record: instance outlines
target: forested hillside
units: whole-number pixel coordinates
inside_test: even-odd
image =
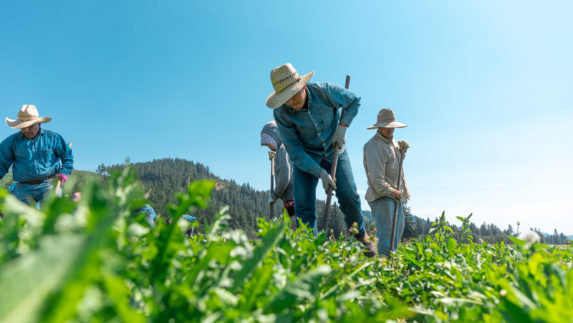
[[[211,173],[208,167],[201,164],[181,159],[172,159],[168,158],[139,163],[130,164],[137,170],[138,177],[144,186],[146,191],[150,189],[149,200],[159,214],[166,214],[166,204],[176,202],[175,193],[184,191],[189,182],[202,179],[210,179],[216,181],[217,185],[212,195],[209,207],[203,210],[195,211],[201,225],[200,230],[211,224],[217,211],[224,206],[229,206],[229,212],[231,219],[230,223],[233,228],[243,228],[250,236],[254,236],[256,228],[257,218],[269,218],[270,210],[267,202],[269,191],[259,191],[246,184],[239,185],[235,181],[222,179]],[[336,208],[329,218],[329,228],[333,229],[333,234],[337,237],[346,229],[341,212]],[[96,173],[105,176],[112,170],[118,170],[124,168],[125,164],[112,165],[108,166],[101,164]],[[317,213],[320,224],[324,210],[324,201],[317,201]],[[275,216],[281,214],[283,205],[279,202],[275,206]]]
[[[235,228],[243,228],[250,236],[254,236],[257,218],[268,218],[270,213],[267,201],[269,191],[259,191],[246,184],[239,185],[235,181],[222,179],[212,174],[208,167],[201,164],[181,159],[161,159],[148,162],[130,164],[136,168],[139,178],[147,190],[151,189],[149,200],[160,214],[166,214],[166,203],[175,203],[175,193],[182,192],[190,181],[205,179],[211,179],[217,182],[216,189],[212,196],[212,202],[207,209],[197,211],[202,228],[212,223],[215,214],[222,207],[228,204],[231,217],[231,225]],[[509,237],[518,234],[511,226],[505,229],[500,229],[496,225],[483,223],[479,226],[470,222],[469,229],[473,236],[484,241],[491,243],[503,241],[511,244]],[[428,234],[432,227],[432,223],[437,222],[439,214],[433,219],[428,218],[423,219],[413,215],[408,207],[405,207],[406,223],[403,240],[423,237]],[[333,230],[333,234],[337,239],[341,234],[348,235],[341,211],[337,207],[333,207],[329,221],[329,229]],[[561,239],[564,235],[551,236],[543,235],[539,230],[531,228],[540,234],[543,242],[557,244],[567,243],[567,239]],[[102,164],[98,168],[97,172],[101,175],[106,175],[111,170],[124,168],[125,164],[106,166]],[[318,228],[321,229],[325,203],[319,199],[317,203],[317,216]],[[365,211],[366,228],[372,233],[374,229],[373,219],[369,211]],[[457,234],[462,222],[449,224]],[[275,215],[280,214],[281,207],[278,202],[275,208]]]
[[[217,185],[211,196],[211,202],[206,209],[188,211],[198,218],[200,224],[198,230],[203,232],[213,221],[218,211],[225,206],[229,206],[230,224],[233,228],[241,228],[251,237],[255,237],[257,218],[269,219],[270,212],[267,200],[269,191],[259,191],[246,184],[241,185],[232,180],[222,179],[214,175],[207,166],[187,160],[166,158],[148,162],[130,163],[137,171],[138,177],[144,187],[145,191],[149,191],[149,201],[160,216],[167,214],[167,203],[176,204],[176,193],[182,193],[191,181],[209,179],[216,181]],[[475,238],[491,243],[500,242],[511,243],[509,236],[515,236],[518,232],[519,228],[514,229],[511,225],[504,229],[500,229],[496,225],[483,223],[479,226],[470,222],[467,227]],[[422,219],[412,214],[406,205],[405,211],[406,217],[406,223],[403,240],[409,240],[415,238],[422,238],[427,235],[432,227],[432,223],[437,222],[438,214],[432,219],[428,218]],[[70,178],[70,182],[73,187],[69,192],[81,191],[89,179],[95,177],[104,181],[110,171],[123,169],[126,164],[106,165],[102,164],[97,168],[96,173],[76,170]],[[341,235],[349,236],[341,211],[334,205],[329,218],[329,227],[336,239]],[[529,228],[539,234],[542,242],[550,244],[567,244],[568,238],[562,233],[558,233],[556,229],[553,234],[544,234],[539,229]],[[317,203],[317,215],[318,229],[322,230],[322,221],[324,213],[325,202],[320,200]],[[374,225],[372,217],[369,211],[365,211],[365,224],[370,233],[374,232]],[[8,187],[12,181],[9,173],[0,183],[1,187]],[[280,200],[275,206],[275,217],[282,213],[282,204]],[[453,231],[459,234],[461,222],[449,224]]]

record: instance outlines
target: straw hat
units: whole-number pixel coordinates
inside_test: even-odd
[[[267,97],[266,104],[268,107],[274,109],[279,107],[282,105],[305,86],[313,75],[315,72],[311,72],[301,77],[290,63],[287,63],[276,68],[271,71],[271,82],[275,90],[276,91]]]
[[[407,126],[408,125],[398,122],[396,122],[394,114],[392,110],[393,109],[381,109],[378,114],[377,117],[377,123],[367,128],[367,129],[388,128],[402,128]]]
[[[50,122],[52,118],[48,117],[40,117],[36,107],[33,105],[23,105],[20,111],[19,111],[17,120],[12,120],[6,117],[6,122],[8,126],[14,129],[19,129],[23,128],[28,127],[37,123],[45,123]]]

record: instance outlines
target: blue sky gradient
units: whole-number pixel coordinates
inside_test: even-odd
[[[475,223],[492,222],[503,228],[520,221],[523,228],[536,227],[550,233],[555,228],[567,234],[573,233],[573,144],[573,59],[573,3],[569,1],[429,1],[290,1],[62,1],[57,2],[0,0],[0,104],[5,117],[15,118],[21,104],[36,104],[41,114],[55,118],[44,127],[60,132],[66,140],[73,142],[76,169],[95,170],[98,164],[122,163],[128,156],[132,161],[147,161],[158,158],[179,157],[206,164],[216,175],[249,184],[258,189],[269,189],[267,152],[259,144],[260,129],[273,116],[264,101],[272,91],[269,74],[274,67],[290,61],[301,74],[316,71],[312,81],[343,83],[346,73],[352,76],[350,88],[362,97],[362,107],[346,134],[357,185],[362,195],[367,187],[362,161],[362,146],[375,133],[365,129],[375,122],[378,110],[389,106],[408,127],[395,132],[396,139],[406,139],[412,144],[404,164],[412,199],[409,205],[417,216],[435,218],[444,210],[453,223],[472,212]],[[15,131],[5,126],[0,128],[1,139]]]

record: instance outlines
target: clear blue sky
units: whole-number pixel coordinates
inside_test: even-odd
[[[404,165],[412,199],[409,205],[417,216],[435,218],[443,209],[450,220],[473,213],[475,223],[492,222],[504,228],[520,220],[522,228],[537,227],[549,233],[555,228],[567,234],[573,234],[573,130],[573,1],[288,1],[57,1],[0,1],[0,104],[3,117],[15,118],[21,104],[35,104],[42,115],[54,117],[45,127],[57,131],[73,144],[76,169],[94,171],[99,164],[121,163],[128,157],[134,162],[166,157],[179,157],[206,164],[216,175],[261,189],[269,189],[267,152],[259,144],[259,134],[263,124],[272,119],[272,111],[265,106],[265,99],[272,91],[269,76],[271,68],[290,61],[301,74],[316,71],[312,81],[331,81],[343,84],[346,73],[352,76],[350,88],[362,97],[362,106],[346,135],[357,184],[362,195],[367,187],[362,161],[362,146],[374,133],[368,130],[380,108],[390,107],[408,128],[396,130],[395,138],[408,140],[412,144]],[[0,128],[1,139],[14,132],[5,125]]]

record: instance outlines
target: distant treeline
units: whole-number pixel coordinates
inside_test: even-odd
[[[241,228],[251,237],[255,236],[257,228],[257,218],[263,218],[268,219],[270,215],[270,208],[267,203],[269,191],[259,191],[246,184],[239,185],[233,180],[226,180],[213,175],[207,167],[199,163],[195,163],[182,159],[173,159],[169,158],[146,162],[129,164],[137,170],[138,176],[143,185],[145,190],[151,189],[148,199],[158,214],[166,214],[166,207],[168,203],[176,203],[175,193],[183,192],[189,183],[196,180],[207,179],[216,181],[216,189],[212,192],[211,201],[207,209],[201,210],[189,210],[199,219],[200,225],[199,230],[211,224],[219,210],[224,206],[228,206],[231,217],[230,225],[235,228]],[[329,219],[329,229],[332,229],[334,235],[337,239],[346,229],[342,214],[336,206],[331,212]],[[101,164],[96,171],[99,175],[106,176],[113,170],[122,170],[126,164],[119,164],[108,166]],[[321,224],[325,203],[317,200],[317,215]],[[275,217],[282,214],[282,204],[279,200],[274,209]]]
[[[183,192],[191,181],[206,179],[216,181],[216,188],[213,192],[209,206],[202,210],[190,210],[189,213],[197,217],[200,224],[198,230],[202,231],[205,227],[210,226],[218,211],[225,206],[229,206],[229,213],[232,218],[230,225],[234,228],[241,228],[251,237],[255,237],[257,228],[257,218],[269,219],[270,212],[267,200],[269,191],[259,191],[246,184],[239,185],[233,180],[222,179],[212,174],[208,167],[201,164],[182,159],[165,158],[148,162],[130,163],[137,170],[138,176],[146,191],[150,189],[149,201],[159,215],[167,215],[166,208],[168,203],[175,204],[176,200],[175,194]],[[490,243],[500,242],[511,243],[510,236],[515,236],[518,232],[510,225],[504,231],[493,224],[482,223],[479,227],[473,223],[469,223],[469,230],[474,238],[474,242],[483,241]],[[409,240],[415,238],[423,238],[429,234],[433,223],[438,222],[438,217],[432,220],[430,218],[422,219],[412,214],[410,210],[406,205],[405,210],[406,219],[403,240]],[[328,228],[337,239],[342,235],[349,236],[341,210],[335,204],[331,210],[329,219]],[[538,229],[531,229],[539,234],[542,242],[550,244],[568,244],[568,238],[562,233],[558,233],[556,229],[553,235],[544,234]],[[96,176],[93,172],[74,171],[72,178],[74,183],[73,190],[81,190],[88,178]],[[122,170],[126,164],[119,164],[107,166],[102,163],[95,172],[104,179],[113,170]],[[317,200],[317,221],[319,230],[323,230],[322,225],[325,205],[325,201]],[[370,211],[365,211],[365,226],[370,232],[374,232],[375,226]],[[10,174],[0,181],[1,186],[6,188],[12,183]],[[461,222],[448,224],[456,234],[460,235]],[[275,216],[282,214],[282,203],[276,203],[274,212]]]
[[[482,223],[479,227],[471,221],[468,228],[471,234],[474,238],[473,242],[478,242],[483,241],[489,243],[494,243],[503,242],[510,245],[512,242],[509,237],[516,237],[523,229],[519,232],[510,225],[505,229],[501,229],[494,224],[490,224]],[[433,220],[426,218],[425,220],[411,214],[409,208],[405,207],[406,218],[406,222],[403,240],[415,238],[423,238],[428,235],[433,223],[438,223],[438,216]],[[558,233],[555,228],[553,235],[541,232],[542,230],[535,228],[528,229],[535,232],[540,236],[540,242],[548,244],[561,245],[569,244],[571,240],[567,236],[562,233]],[[461,236],[461,223],[457,224],[449,223],[456,237]]]
[[[140,179],[146,189],[151,189],[149,200],[159,214],[166,214],[166,203],[175,203],[175,193],[183,191],[190,181],[202,179],[208,179],[216,181],[217,185],[208,208],[204,210],[194,211],[200,220],[202,227],[210,225],[219,209],[228,204],[232,220],[231,225],[236,228],[240,228],[246,231],[251,237],[255,235],[257,218],[268,218],[270,211],[267,203],[268,191],[259,191],[246,184],[240,185],[232,180],[224,180],[212,174],[207,166],[182,159],[173,159],[169,158],[131,164],[137,171]],[[517,234],[510,224],[504,231],[495,225],[483,223],[480,227],[471,222],[468,227],[475,241],[484,241],[490,243],[500,242],[511,243],[509,237]],[[406,220],[403,240],[422,238],[429,233],[433,223],[438,222],[438,217],[432,220],[429,218],[423,219],[413,215],[407,206],[405,210]],[[335,238],[348,235],[342,212],[335,205],[331,211],[328,226]],[[558,235],[555,229],[555,235],[544,235],[539,232],[542,242],[552,244],[567,244],[567,237],[562,233]],[[125,164],[106,166],[102,164],[98,167],[97,174],[106,175],[111,170],[118,170],[124,168]],[[317,203],[317,219],[319,231],[323,229],[321,225],[324,213],[325,202],[320,200]],[[366,227],[372,232],[375,226],[370,212],[365,210]],[[454,232],[459,233],[461,223],[450,225]],[[278,202],[273,213],[280,214],[282,206]]]

